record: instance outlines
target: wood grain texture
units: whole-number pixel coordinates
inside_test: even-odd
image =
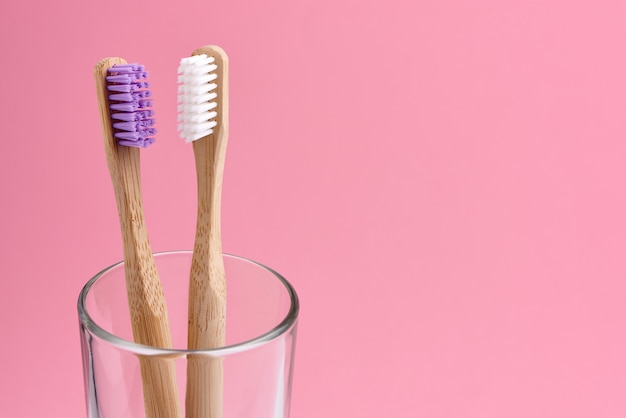
[[[119,146],[113,135],[108,97],[105,80],[107,69],[118,63],[127,63],[122,58],[105,58],[97,64],[94,71],[104,144],[106,157],[115,193],[123,243],[127,293],[135,343],[161,348],[172,348],[167,309],[164,294],[154,260],[144,219],[140,178],[140,149],[131,147]],[[140,361],[146,414],[146,418],[177,418],[182,416],[176,381],[174,360],[144,357]]]
[[[226,304],[226,285],[221,240],[220,217],[222,183],[226,149],[228,138],[228,58],[221,48],[214,46],[205,46],[194,51],[193,55],[205,54],[214,58],[217,65],[217,124],[212,134],[193,142],[193,147],[197,174],[198,204],[196,234],[190,276],[189,300],[188,349],[207,349],[220,347],[225,344]],[[221,359],[198,354],[190,356],[188,360],[186,401],[186,418],[221,418],[223,406],[223,367]]]

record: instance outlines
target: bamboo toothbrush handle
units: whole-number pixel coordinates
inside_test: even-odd
[[[188,345],[189,349],[207,349],[220,347],[225,345],[226,309],[226,286],[220,234],[220,208],[221,180],[218,185],[216,179],[216,164],[208,164],[206,156],[215,153],[215,148],[218,141],[204,139],[193,143],[198,177],[198,218],[190,278]],[[187,418],[221,418],[223,407],[223,365],[221,359],[197,355],[189,356],[187,383],[186,414]]]
[[[123,241],[127,294],[134,338],[136,343],[161,348],[172,348],[172,343],[169,328],[165,298],[152,253],[144,220],[140,178],[140,151],[136,148],[119,146],[113,136],[110,111],[105,79],[108,68],[118,63],[122,64],[127,62],[120,58],[108,58],[99,62],[94,70],[105,150],[115,194]],[[180,402],[177,387],[174,360],[170,360],[141,356],[140,361],[146,414],[146,418],[181,418]]]
[[[196,234],[190,276],[189,323],[188,346],[193,349],[210,348],[216,348],[224,344],[225,330],[226,285],[222,251],[220,228],[220,211],[221,181],[216,180],[218,167],[212,163],[218,140],[207,139],[193,142],[196,164],[198,187],[198,206]],[[208,162],[207,156],[211,157]]]

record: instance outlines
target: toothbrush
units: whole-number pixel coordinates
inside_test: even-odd
[[[188,349],[209,349],[225,345],[226,290],[224,265],[222,255],[220,224],[220,212],[222,181],[228,133],[228,57],[222,49],[216,46],[205,46],[194,51],[191,57],[183,58],[179,68],[179,131],[182,138],[193,144],[197,176],[198,200],[197,223],[189,286],[188,335]],[[222,359],[199,355],[189,357],[187,379],[186,418],[218,418],[222,417],[223,381]]]
[[[115,194],[123,240],[127,294],[135,342],[152,347],[171,348],[172,344],[168,323],[167,309],[162,288],[149,242],[143,212],[140,177],[140,149],[148,146],[155,141],[152,136],[155,132],[150,99],[149,85],[144,79],[148,76],[142,65],[127,64],[125,60],[116,57],[102,59],[96,66],[94,71],[105,152]],[[176,383],[176,374],[173,360],[139,356],[142,377],[146,418],[181,418],[181,408]]]

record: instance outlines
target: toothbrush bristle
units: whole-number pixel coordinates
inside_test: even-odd
[[[153,126],[155,122],[153,116],[151,96],[147,80],[148,74],[141,64],[118,64],[108,69],[106,78],[107,89],[110,93],[108,97],[110,102],[111,115],[114,131],[114,135],[119,145],[141,148],[145,148],[155,142],[154,134],[156,130]]]
[[[181,137],[188,143],[200,139],[213,133],[213,129],[217,124],[217,114],[215,110],[218,104],[214,100],[217,96],[217,85],[214,81],[217,77],[215,59],[203,54],[181,59],[178,71],[178,80],[179,84],[178,93],[178,129]]]

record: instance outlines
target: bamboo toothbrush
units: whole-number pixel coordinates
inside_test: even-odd
[[[169,330],[166,303],[149,242],[143,213],[140,177],[140,148],[150,145],[155,140],[151,137],[155,133],[149,96],[148,83],[143,79],[147,77],[142,65],[130,64],[120,58],[105,58],[96,65],[94,72],[106,157],[115,193],[123,240],[127,292],[135,342],[152,347],[171,348],[172,344]],[[146,418],[181,418],[180,403],[176,383],[175,364],[170,360],[140,356]]]
[[[194,51],[191,57],[181,59],[179,70],[179,130],[182,138],[193,143],[197,176],[198,202],[196,233],[189,284],[188,349],[209,349],[225,345],[226,288],[220,229],[220,212],[222,181],[228,133],[228,58],[224,51],[216,46],[205,46]],[[223,397],[223,369],[221,359],[197,354],[189,358],[186,403],[186,418],[221,418]]]

